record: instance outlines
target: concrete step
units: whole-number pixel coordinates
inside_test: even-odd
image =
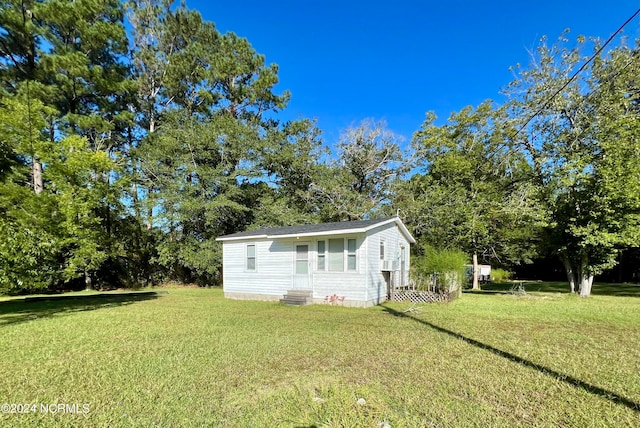
[[[291,300],[293,299],[283,298],[285,299],[280,299],[280,303],[293,306],[302,306],[310,304],[307,299],[301,300]]]
[[[299,306],[306,305],[312,303],[312,291],[308,290],[289,290],[283,297],[283,299],[280,299],[280,303],[291,305]]]
[[[309,298],[302,296],[286,296],[286,294],[282,300],[281,298],[281,302],[285,302],[291,304],[305,304],[309,302]]]

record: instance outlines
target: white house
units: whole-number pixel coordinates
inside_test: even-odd
[[[339,295],[344,305],[357,306],[371,306],[385,301],[391,286],[407,285],[409,278],[410,254],[409,245],[416,242],[398,216],[392,218],[283,227],[248,231],[222,236],[216,239],[223,243],[223,287],[225,297],[237,299],[278,300],[288,293],[308,296],[307,302],[322,303],[328,296]]]

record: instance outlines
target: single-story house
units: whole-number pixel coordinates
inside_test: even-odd
[[[312,303],[321,303],[331,296],[338,296],[345,306],[369,306],[381,303],[387,299],[391,287],[407,285],[409,280],[410,245],[416,242],[399,217],[381,219],[304,225],[245,231],[216,238],[223,243],[223,287],[225,297],[237,299],[266,300],[279,300],[290,291],[306,294]]]

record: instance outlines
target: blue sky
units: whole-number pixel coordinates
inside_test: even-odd
[[[513,80],[509,67],[517,63],[528,64],[528,51],[535,48],[544,34],[554,41],[564,29],[570,28],[572,38],[580,34],[607,39],[640,5],[640,1],[549,0],[529,1],[418,1],[414,0],[366,1],[338,1],[248,0],[235,2],[212,0],[186,0],[190,8],[199,10],[206,20],[213,21],[222,33],[230,31],[248,39],[258,53],[265,55],[267,63],[279,64],[279,91],[287,89],[293,94],[289,106],[280,116],[284,120],[302,117],[317,119],[327,145],[333,145],[342,130],[366,118],[386,121],[389,129],[409,139],[423,122],[426,112],[433,110],[441,120],[468,105],[476,106],[487,98],[501,102],[500,89]],[[625,34],[633,39],[640,37],[640,19],[636,19],[625,28]]]

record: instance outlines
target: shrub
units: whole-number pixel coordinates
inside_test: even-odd
[[[429,245],[425,245],[424,250],[424,255],[414,259],[413,263],[414,269],[413,271],[414,277],[420,289],[437,289],[440,291],[453,292],[461,288],[464,277],[464,266],[467,261],[467,255],[463,252],[457,249],[437,249]]]
[[[62,274],[57,258],[60,248],[60,240],[45,231],[35,233],[23,224],[6,220],[0,218],[0,234],[3,238],[0,242],[0,294],[14,295],[28,293],[33,293],[45,291],[62,280]]]
[[[491,280],[494,282],[504,282],[510,280],[513,276],[513,272],[499,268],[497,269],[492,269],[491,274]]]

